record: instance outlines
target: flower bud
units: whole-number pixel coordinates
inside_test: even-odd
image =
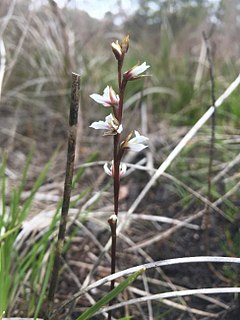
[[[129,46],[129,35],[127,35],[122,41],[120,47],[121,45],[122,52],[123,54],[127,53]]]
[[[112,48],[112,50],[117,60],[120,61],[122,60],[122,49],[118,42],[118,40],[115,41],[117,42],[112,42],[111,46]]]
[[[126,35],[121,42],[121,44],[120,45],[117,39],[116,42],[112,42],[111,46],[112,48],[112,50],[115,56],[118,61],[122,62],[124,56],[127,52],[129,47],[129,35]]]

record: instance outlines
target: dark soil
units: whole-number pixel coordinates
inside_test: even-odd
[[[225,232],[227,225],[232,226],[226,219],[212,212],[210,220],[211,224],[208,231],[200,229],[194,230],[187,228],[182,228],[173,233],[170,237],[143,248],[147,256],[154,261],[180,257],[212,255],[226,256],[225,246],[226,240]],[[207,288],[238,285],[236,276],[238,272],[236,268],[220,264],[194,263],[164,267],[161,271],[157,270],[146,271],[146,276],[153,279],[170,282],[176,286],[180,286],[187,289],[196,288]],[[138,208],[136,213],[162,215],[178,219],[182,219],[204,208],[204,204],[198,207],[193,203],[184,209],[179,206],[179,198],[169,187],[167,179],[163,179],[162,185],[156,185],[149,193]],[[78,240],[72,246],[66,256],[66,260],[81,283],[83,283],[86,276],[92,268],[99,255],[99,248],[85,235],[80,231]],[[230,308],[226,310],[211,301],[189,296],[184,298],[187,306],[203,311],[217,314],[219,319],[226,319],[231,320],[240,319],[238,303],[232,295],[227,294],[219,296],[210,296],[224,303]],[[140,243],[168,229],[172,225],[135,219],[124,233],[135,243]],[[138,250],[129,251],[129,245],[123,240],[119,238],[118,243],[117,263],[118,271],[137,265],[149,262]],[[190,312],[176,309],[157,301],[153,301],[154,319],[174,320],[179,319],[212,319],[202,315],[194,315]],[[60,283],[57,297],[61,302],[71,297],[71,295],[79,290],[71,275],[65,270]],[[123,183],[128,184],[131,191],[121,204],[123,210],[130,206],[145,184],[147,176],[141,173],[137,178],[138,183],[131,178]],[[133,305],[129,307],[129,313],[135,319],[144,319],[143,314],[147,320],[148,311],[145,303],[140,305]],[[110,274],[110,264],[105,257],[93,275],[93,281]],[[85,224],[104,246],[110,235],[109,229],[104,229],[96,232],[94,225],[90,223]],[[71,319],[75,319],[90,304],[84,296],[77,303],[71,315]],[[149,289],[152,294],[172,290],[168,287],[160,285],[156,282],[149,282]],[[106,285],[104,288],[99,288],[91,293],[95,300],[101,298],[108,289]],[[116,319],[125,316],[126,309],[113,311]],[[133,297],[131,293],[126,293],[118,298],[122,301]],[[134,286],[144,290],[141,280],[136,280]],[[202,218],[191,223],[201,227]],[[92,319],[104,319],[104,316],[96,316]],[[86,263],[78,266],[73,261]],[[177,303],[181,302],[177,299],[173,299]],[[69,313],[69,308],[64,311]]]

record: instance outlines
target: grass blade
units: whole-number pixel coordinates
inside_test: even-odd
[[[145,271],[145,268],[142,268],[142,269],[136,272],[130,276],[121,283],[102,298],[94,305],[85,311],[82,315],[77,318],[77,320],[84,320],[88,319],[96,313],[102,307],[107,304],[125,289],[141,274]]]

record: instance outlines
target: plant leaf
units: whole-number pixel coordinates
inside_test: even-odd
[[[96,313],[100,308],[108,303],[113,299],[120,293],[130,285],[138,276],[144,272],[145,272],[145,268],[142,268],[142,269],[129,276],[129,277],[122,282],[115,288],[108,293],[102,298],[98,301],[97,300],[96,304],[86,310],[83,314],[79,316],[76,320],[86,320],[88,319]]]

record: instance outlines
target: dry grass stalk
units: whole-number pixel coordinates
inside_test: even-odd
[[[58,279],[58,275],[60,268],[62,250],[63,250],[68,213],[70,202],[72,183],[74,168],[75,151],[76,141],[77,126],[78,116],[78,110],[80,95],[80,76],[74,72],[72,75],[72,85],[71,100],[69,118],[69,128],[68,149],[66,171],[63,199],[61,216],[58,237],[56,248],[55,256],[52,273],[52,277],[50,282],[50,286],[48,296],[48,312],[47,317],[49,318],[53,308],[54,301],[54,297],[57,285]]]

